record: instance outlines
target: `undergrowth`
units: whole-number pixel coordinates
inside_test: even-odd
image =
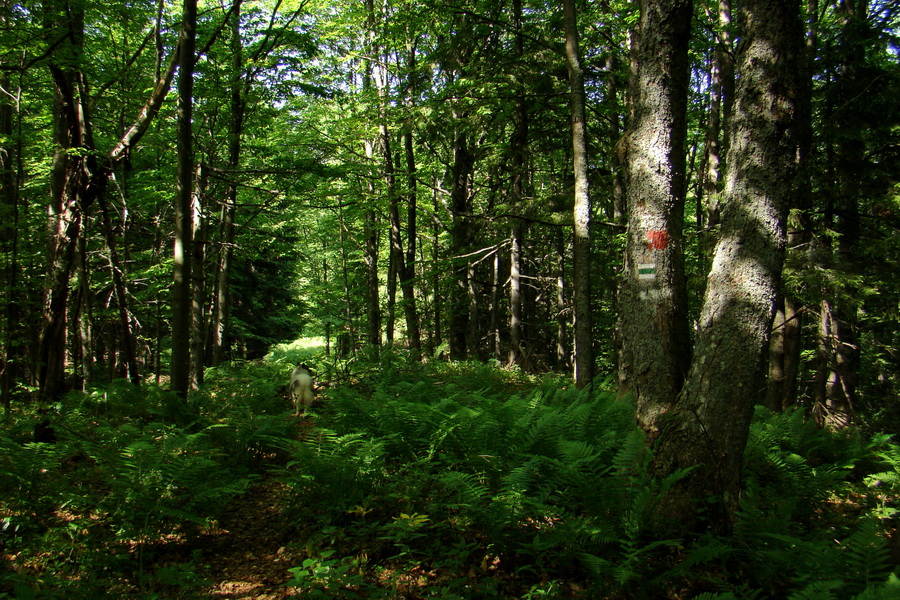
[[[564,377],[537,378],[487,364],[412,363],[401,352],[385,350],[379,358],[362,356],[349,363],[318,359],[319,379],[332,383],[311,416],[294,420],[282,386],[297,355],[277,350],[264,362],[236,364],[207,372],[206,385],[186,403],[153,386],[135,388],[124,382],[68,397],[48,410],[56,443],[29,442],[37,413],[30,406],[18,407],[0,430],[0,598],[204,597],[201,559],[189,551],[227,503],[262,479],[275,477],[288,488],[285,529],[305,559],[285,571],[283,594],[313,598],[534,598],[863,599],[900,597],[897,569],[896,500],[900,485],[900,451],[887,436],[819,430],[799,412],[756,412],[746,455],[746,490],[733,535],[659,539],[649,519],[662,492],[683,474],[658,482],[647,475],[649,455],[628,406],[599,382],[592,392],[574,390]],[[164,562],[158,552],[165,544],[183,547],[181,563]]]

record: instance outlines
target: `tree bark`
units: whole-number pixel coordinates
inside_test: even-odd
[[[781,412],[792,406],[796,397],[799,371],[801,319],[801,313],[788,295],[782,294],[777,303],[769,347],[769,364],[765,406],[774,411]]]
[[[691,369],[676,405],[658,422],[659,430],[651,469],[662,476],[693,466],[689,475],[674,486],[665,499],[661,512],[687,526],[695,526],[699,502],[710,502],[707,517],[712,526],[727,530],[738,510],[741,488],[742,460],[755,403],[761,394],[761,370],[778,289],[785,245],[785,213],[796,176],[798,97],[802,34],[798,2],[786,3],[780,0],[748,0],[742,3],[742,41],[737,60],[739,71],[722,217],[722,233],[715,250],[698,325],[697,337]]]
[[[807,0],[806,45],[803,55],[804,74],[802,78],[798,129],[798,174],[795,198],[789,213],[787,225],[787,246],[785,260],[785,269],[801,270],[807,268],[810,262],[815,262],[817,253],[816,244],[811,244],[810,213],[812,208],[811,167],[810,159],[813,142],[812,115],[812,89],[814,62],[817,50],[817,24],[818,0]],[[791,291],[782,285],[781,296],[778,301],[769,354],[769,377],[767,387],[766,405],[773,411],[783,411],[797,402],[802,349],[803,309],[793,296]]]
[[[201,162],[196,167],[195,190],[192,195],[191,210],[192,243],[191,276],[192,283],[191,288],[191,342],[190,359],[191,363],[190,390],[198,390],[203,383],[205,363],[206,327],[205,329],[206,277],[204,265],[206,258],[206,225],[203,205],[207,186],[207,171],[205,163]]]
[[[829,182],[836,193],[827,211],[827,225],[836,236],[836,241],[830,244],[832,267],[842,273],[857,273],[863,270],[863,259],[860,252],[861,228],[860,202],[864,197],[866,187],[860,184],[860,174],[871,169],[864,137],[859,131],[859,124],[866,122],[864,102],[860,100],[860,92],[870,84],[870,76],[866,74],[867,53],[873,35],[868,23],[869,3],[862,0],[846,0],[835,5],[841,26],[838,50],[841,54],[841,61],[834,80],[825,93],[834,99],[829,103],[826,133],[829,146],[828,159],[831,163],[828,170],[834,175],[834,182]],[[845,292],[833,290],[822,304],[820,317],[824,336],[819,342],[820,352],[819,371],[814,410],[820,423],[837,428],[848,426],[855,417],[860,362],[858,301]]]
[[[171,389],[181,396],[186,398],[190,384],[191,301],[192,217],[191,205],[194,176],[192,134],[193,92],[197,7],[197,0],[184,0],[178,76],[178,103],[177,116],[178,124],[177,147],[178,152],[175,209],[174,281],[172,292],[172,349],[170,369]]]
[[[728,126],[727,119],[730,114],[734,87],[734,75],[733,52],[730,29],[732,22],[731,0],[719,0],[717,15],[718,26],[717,33],[718,41],[714,50],[711,68],[709,120],[706,135],[706,156],[705,167],[702,177],[705,200],[705,222],[697,225],[708,227],[718,224],[720,184],[725,166],[725,158],[728,148]]]
[[[524,346],[522,317],[523,305],[521,285],[523,262],[523,243],[526,227],[522,219],[513,217],[510,231],[510,278],[509,303],[510,319],[509,323],[510,341],[507,365],[518,365],[524,358]],[[529,126],[529,117],[524,95],[524,84],[521,73],[516,72],[516,96],[514,100],[513,132],[510,140],[511,162],[511,205],[521,208],[524,200],[525,163]],[[516,60],[519,64],[524,53],[523,37],[521,33],[522,21],[522,0],[513,0],[514,54]]]
[[[127,283],[118,251],[118,245],[115,238],[115,233],[109,213],[108,203],[106,197],[106,189],[104,185],[97,195],[98,204],[100,209],[103,224],[105,240],[108,254],[108,260],[114,288],[121,332],[121,344],[125,357],[127,372],[127,378],[135,385],[140,385],[141,377],[138,362],[137,351],[129,306]],[[109,176],[105,172],[99,175],[104,181]]]
[[[588,175],[588,158],[584,78],[580,54],[576,12],[573,0],[564,0],[564,9],[567,62],[570,86],[571,133],[573,152],[574,192],[574,208],[573,212],[574,236],[573,278],[574,282],[574,377],[576,387],[583,388],[592,382],[593,376],[593,350],[591,297],[592,293],[591,276],[591,242],[590,237],[591,203]]]
[[[473,158],[469,150],[466,135],[459,131],[455,137],[453,153],[452,184],[450,199],[450,207],[452,215],[451,236],[451,255],[453,263],[453,271],[452,286],[448,303],[450,356],[452,360],[466,360],[473,349],[468,347],[468,333],[470,325],[469,302],[469,261],[465,256],[470,246],[471,226],[469,216],[471,211],[468,184],[473,165]]]
[[[83,55],[83,34],[84,22],[83,5],[72,5],[63,13],[54,11],[54,7],[46,7],[46,25],[49,32],[61,27],[68,30],[68,51],[76,58],[65,65],[52,58],[48,64],[53,83],[56,102],[55,108],[54,135],[56,146],[51,167],[51,186],[47,283],[45,294],[42,325],[38,343],[37,376],[40,398],[45,401],[55,401],[65,392],[66,322],[70,293],[70,283],[83,221],[83,212],[90,204],[93,195],[86,194],[88,182],[96,170],[96,158],[88,152],[77,152],[70,156],[71,149],[90,150],[87,98],[88,93],[82,75],[70,66]]]
[[[417,196],[416,167],[412,131],[408,129],[403,135],[406,164],[408,190],[407,195],[407,232],[406,255],[400,282],[403,298],[409,348],[417,358],[420,358],[422,344],[414,282],[415,278],[415,271],[417,228]]]
[[[557,235],[556,293],[556,354],[555,361],[557,370],[564,371],[570,366],[568,343],[567,318],[567,309],[565,293],[565,261],[566,249],[563,235],[560,230]]]
[[[236,181],[230,181],[226,190],[224,204],[221,211],[221,241],[216,286],[215,306],[212,324],[211,365],[216,366],[223,362],[228,346],[228,325],[230,310],[230,283],[235,234],[235,222],[238,190]],[[231,88],[230,99],[231,116],[228,139],[228,170],[234,172],[240,167],[241,147],[241,137],[243,132],[246,104],[243,91],[243,48],[240,25],[242,0],[235,0],[232,18],[231,41],[232,59],[230,84]]]
[[[19,191],[21,151],[21,137],[16,130],[16,123],[20,121],[8,94],[4,93],[0,99],[0,136],[5,142],[0,148],[0,241],[3,251],[8,258],[3,274],[5,290],[4,321],[2,367],[0,371],[0,401],[6,414],[10,412],[12,383],[20,368],[19,350],[22,342],[18,341],[19,323],[18,277],[19,273],[19,234],[18,230],[19,210]],[[0,76],[0,90],[11,90],[10,79],[4,71]],[[4,7],[0,22],[5,25],[12,19]]]
[[[622,350],[620,361],[621,391],[633,393],[638,424],[653,436],[659,427],[658,419],[669,409],[682,386],[690,359],[690,344],[683,253],[683,233],[686,115],[688,76],[688,45],[692,12],[692,1],[655,2],[642,0],[640,25],[633,57],[630,87],[632,99],[632,121],[626,137],[628,228],[624,269],[619,303]]]

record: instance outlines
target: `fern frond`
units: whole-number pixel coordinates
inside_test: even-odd
[[[843,582],[839,580],[828,580],[824,581],[817,581],[807,586],[803,589],[790,595],[787,600],[836,600],[837,598],[833,592],[843,587]]]
[[[855,589],[863,589],[872,584],[876,584],[885,581],[892,571],[891,558],[887,542],[883,534],[883,525],[876,518],[867,518],[862,521],[858,529],[842,543],[847,569],[846,573],[848,584]]]

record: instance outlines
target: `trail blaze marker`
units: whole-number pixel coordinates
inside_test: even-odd
[[[665,249],[668,244],[668,234],[666,230],[647,230],[647,244],[650,249],[659,250]]]
[[[656,280],[656,263],[638,263],[637,268],[637,275],[639,280]]]

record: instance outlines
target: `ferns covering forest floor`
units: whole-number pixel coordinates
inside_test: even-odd
[[[900,481],[900,449],[888,436],[851,430],[837,433],[816,429],[799,411],[777,414],[757,412],[746,454],[746,493],[733,535],[658,539],[649,518],[660,493],[675,480],[659,481],[647,477],[648,453],[633,422],[630,406],[600,384],[589,397],[555,375],[538,378],[486,364],[415,363],[396,350],[342,364],[285,346],[257,363],[242,363],[208,371],[206,385],[186,403],[152,385],[136,388],[124,382],[69,396],[48,411],[57,439],[53,444],[30,442],[38,416],[33,406],[17,406],[0,429],[0,598],[380,598],[839,599],[900,598],[900,541],[895,518]],[[319,399],[309,416],[293,417],[285,386],[293,363],[300,358],[318,367]]]

